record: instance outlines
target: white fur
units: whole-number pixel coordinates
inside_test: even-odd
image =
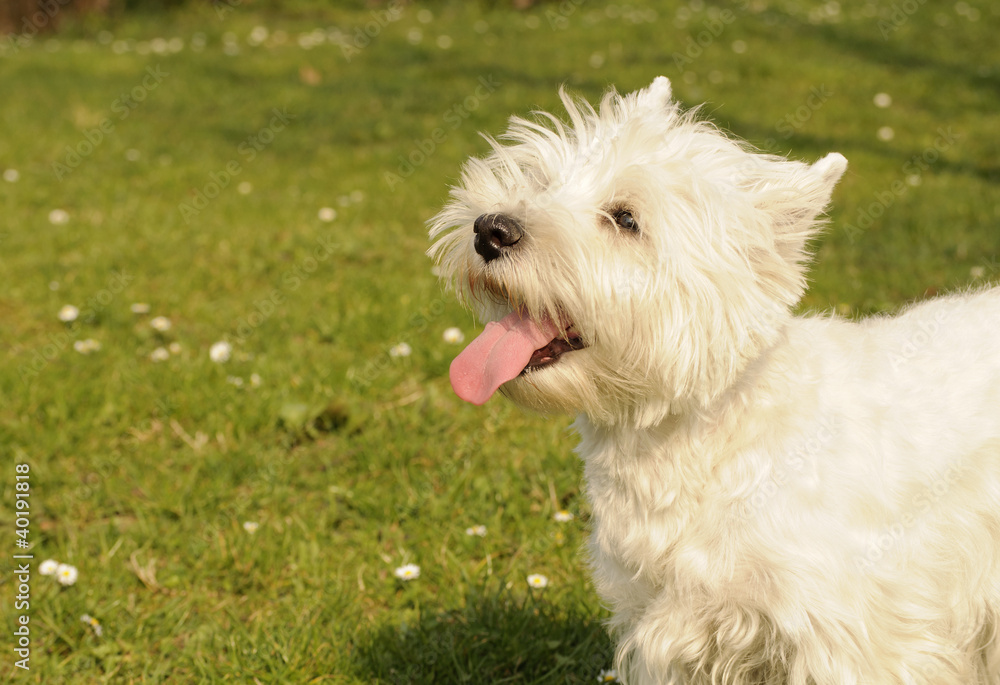
[[[790,311],[804,291],[807,244],[847,162],[835,153],[811,165],[756,153],[677,107],[662,76],[648,88],[630,95],[607,94],[597,111],[564,95],[569,125],[545,114],[536,122],[516,118],[488,158],[469,160],[451,201],[432,222],[433,254],[445,278],[485,321],[500,319],[514,308],[574,324],[589,346],[504,384],[502,392],[529,409],[575,412],[594,526],[590,548],[597,591],[612,609],[620,670],[629,684],[762,685],[1000,684],[1000,641],[995,636],[1000,600],[1000,288],[919,303],[899,316],[852,323],[832,317],[794,317]],[[525,235],[510,253],[487,264],[473,249],[472,222],[482,214],[499,212],[518,218]],[[622,207],[631,210],[641,227],[638,236],[617,227],[611,217]]]

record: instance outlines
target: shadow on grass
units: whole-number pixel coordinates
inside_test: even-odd
[[[444,683],[471,683],[477,685],[595,683],[601,670],[611,667],[613,647],[599,616],[579,608],[555,605],[534,596],[515,597],[507,590],[479,591],[469,594],[462,608],[433,613],[422,612],[409,623],[383,625],[355,638],[353,658],[356,676],[365,682],[401,684]]]

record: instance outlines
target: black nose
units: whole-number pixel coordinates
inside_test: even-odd
[[[519,223],[511,217],[501,214],[484,214],[474,221],[474,246],[477,253],[481,255],[486,262],[490,262],[517,243],[523,237],[523,231]]]

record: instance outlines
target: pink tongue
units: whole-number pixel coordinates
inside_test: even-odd
[[[500,321],[488,323],[483,331],[450,365],[450,378],[452,386],[457,395],[464,400],[479,405],[485,403],[502,384],[518,376],[528,363],[534,351],[545,346],[559,334],[558,328],[548,319],[539,323],[522,317],[515,311]]]

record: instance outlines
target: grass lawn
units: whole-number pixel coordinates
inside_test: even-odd
[[[488,3],[425,3],[373,10],[360,3],[295,3],[279,13],[244,3],[72,25],[30,42],[0,38],[0,477],[2,674],[26,683],[592,683],[611,663],[612,650],[581,554],[589,517],[568,417],[530,417],[498,397],[480,409],[460,402],[450,390],[446,369],[461,347],[443,338],[455,326],[470,340],[477,322],[440,289],[430,269],[424,223],[441,206],[464,158],[488,150],[478,131],[500,132],[509,114],[558,109],[560,83],[593,101],[610,85],[632,91],[664,73],[684,102],[762,148],[811,161],[834,149],[849,159],[802,309],[854,316],[893,310],[911,300],[1000,278],[1000,12],[994,3],[703,2],[622,4],[568,0],[518,13]],[[31,670],[18,669],[13,633],[29,617]],[[79,575],[71,586],[39,573],[46,558],[75,566]],[[19,552],[30,559],[30,608],[17,608]],[[29,492],[28,526],[14,525],[17,492]],[[401,581],[395,570],[417,564],[420,577]],[[529,587],[529,574],[545,575],[547,588]]]

